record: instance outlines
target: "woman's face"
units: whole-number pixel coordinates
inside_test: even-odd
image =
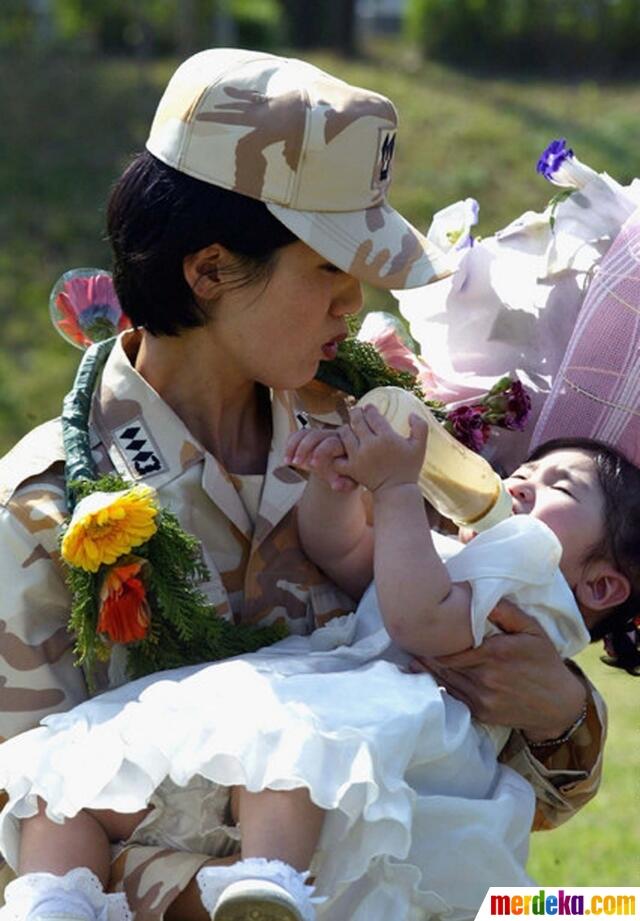
[[[557,536],[563,548],[560,568],[572,588],[579,579],[587,553],[601,540],[604,526],[604,501],[593,456],[584,450],[576,449],[555,450],[539,459],[522,464],[504,483],[513,500],[514,514],[528,514],[544,522]]]
[[[275,265],[268,280],[224,291],[215,307],[212,328],[216,336],[222,338],[226,348],[230,349],[235,362],[247,378],[276,389],[295,389],[308,383],[314,377],[320,361],[335,358],[338,343],[347,335],[346,316],[359,312],[362,306],[361,285],[355,278],[338,269],[302,242],[297,242],[284,247],[277,252]]]

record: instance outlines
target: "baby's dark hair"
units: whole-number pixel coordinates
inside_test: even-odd
[[[607,656],[603,658],[606,663],[626,670],[629,674],[640,675],[640,470],[618,451],[605,443],[588,438],[560,438],[543,443],[532,452],[527,460],[534,461],[558,450],[576,449],[588,451],[594,458],[598,479],[604,498],[604,536],[589,550],[588,559],[609,559],[630,582],[631,591],[628,599],[614,609],[590,631],[592,641],[604,639]]]

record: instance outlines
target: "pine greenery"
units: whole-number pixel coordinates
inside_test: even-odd
[[[170,668],[216,660],[256,650],[284,638],[289,632],[284,624],[256,627],[231,623],[219,617],[199,586],[210,578],[198,540],[184,531],[175,515],[162,508],[157,517],[157,530],[147,543],[135,549],[135,556],[146,561],[141,572],[151,612],[150,630],[144,639],[127,645],[127,673],[132,679]],[[83,667],[91,689],[96,663],[109,658],[110,644],[97,633],[100,587],[110,567],[102,565],[96,574],[67,565],[67,582],[73,598],[69,627],[75,638],[76,663]],[[115,492],[128,489],[132,485],[117,475],[109,473],[96,480],[77,480],[70,484],[79,500],[94,492]]]
[[[100,576],[76,567],[67,566],[67,584],[73,598],[68,628],[75,638],[74,651],[77,665],[82,665],[85,671],[89,688],[93,689],[92,677],[96,663],[102,659],[107,651],[105,643],[96,633],[99,611],[98,599],[99,595]]]
[[[370,390],[382,386],[391,386],[400,387],[413,393],[422,400],[426,398],[420,384],[414,375],[409,372],[394,369],[387,364],[372,344],[360,341],[354,337],[350,337],[339,344],[337,357],[331,361],[321,361],[315,378],[358,399]]]

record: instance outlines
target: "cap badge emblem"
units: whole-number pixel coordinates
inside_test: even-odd
[[[378,153],[374,175],[373,187],[386,186],[391,176],[391,167],[395,147],[396,133],[394,130],[382,129],[380,131]]]

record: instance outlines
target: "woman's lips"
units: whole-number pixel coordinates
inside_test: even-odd
[[[330,342],[326,343],[322,346],[322,352],[326,360],[334,360],[337,356],[338,344],[335,340]]]
[[[346,334],[342,334],[334,339],[327,342],[322,346],[322,352],[326,360],[334,360],[337,356],[339,343],[346,338]]]

